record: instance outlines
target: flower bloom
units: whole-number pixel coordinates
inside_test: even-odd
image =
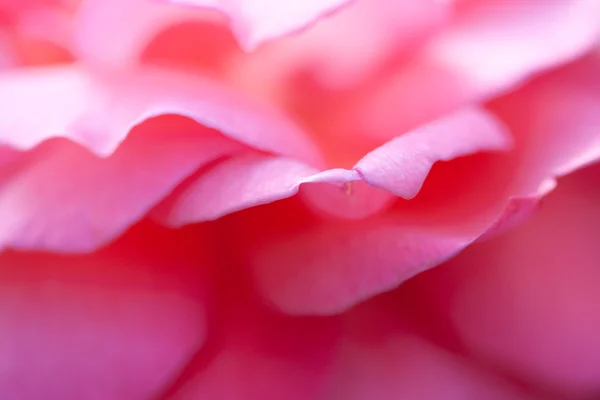
[[[292,1],[266,0],[30,0],[20,3],[0,0],[0,320],[1,395],[13,399],[290,399],[307,400],[592,398],[600,392],[600,330],[597,258],[599,192],[592,186],[600,171],[593,164],[600,156],[600,2],[596,0],[314,0]]]

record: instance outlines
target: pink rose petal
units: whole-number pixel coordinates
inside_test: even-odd
[[[0,191],[0,213],[4,213],[0,239],[0,247],[10,246],[25,249],[42,249],[60,251],[88,251],[109,241],[138,219],[188,175],[205,163],[245,147],[221,135],[225,134],[265,150],[276,151],[319,164],[318,154],[298,129],[281,117],[250,106],[216,85],[181,75],[150,69],[101,74],[84,70],[75,65],[61,68],[7,71],[0,74],[3,89],[0,98],[4,111],[0,116],[0,143],[19,149],[28,149],[52,137],[64,137],[84,145],[99,155],[108,156],[104,161],[74,144],[62,142],[46,143],[33,151],[19,170],[4,178]],[[110,156],[134,126],[155,116],[170,113],[188,116],[204,125],[149,122],[149,129],[155,134],[123,144]],[[208,128],[218,128],[218,134]]]
[[[600,116],[597,111],[600,107],[600,55],[591,55],[575,63],[535,80],[524,88],[493,103],[491,109],[514,130],[517,141],[517,145],[523,155],[520,168],[518,195],[525,196],[551,190],[554,185],[553,179],[566,174],[600,159]]]
[[[428,304],[433,304],[445,318],[449,317],[471,354],[504,370],[542,386],[555,393],[566,393],[566,398],[594,398],[600,389],[600,316],[598,312],[600,274],[598,268],[599,250],[600,194],[597,185],[600,173],[597,165],[559,180],[558,188],[546,198],[536,216],[524,225],[507,234],[473,247],[449,263],[416,279]]]
[[[295,74],[307,74],[321,86],[328,89],[341,89],[355,86],[379,72],[382,66],[401,55],[410,52],[412,47],[429,38],[450,22],[453,12],[453,1],[391,0],[354,0],[343,9],[299,34],[274,41],[243,61],[247,63],[239,74],[246,75],[249,82],[258,73],[284,81],[293,81]]]
[[[163,223],[173,227],[177,227],[196,222],[217,219],[223,216],[246,208],[268,203],[291,196],[298,191],[298,183],[304,179],[316,173],[315,169],[292,159],[255,154],[241,155],[221,162],[207,171],[202,171],[187,183],[176,189],[174,193],[153,212],[153,216]]]
[[[75,144],[62,141],[47,142],[31,151],[19,167],[5,178],[0,186],[0,247],[10,247],[29,250],[38,249],[63,252],[87,252],[110,241],[139,219],[179,183],[203,164],[241,149],[243,146],[188,120],[170,118],[150,122],[143,125],[108,158],[99,158]]]
[[[6,39],[0,33],[0,70],[9,67],[16,65],[16,56],[13,51],[10,47],[10,45]]]
[[[396,138],[370,153],[357,163],[355,168],[361,172],[367,182],[377,187],[384,188],[397,195],[409,200],[416,196],[434,163],[440,161],[447,161],[462,156],[479,152],[510,150],[512,143],[511,135],[501,123],[487,112],[476,108],[471,108],[458,111]]]
[[[204,250],[196,246],[197,260],[203,260],[191,266],[179,263],[174,256],[168,261],[151,249],[132,246],[127,236],[113,247],[99,254],[71,257],[42,254],[21,254],[5,252],[0,257],[0,349],[2,355],[2,372],[0,376],[0,392],[5,399],[80,399],[143,400],[151,398],[176,378],[181,368],[203,344],[206,333],[204,286],[206,282],[198,271],[212,260],[200,255]],[[155,238],[165,238],[165,233],[154,229]]]
[[[455,232],[446,232],[439,228],[424,228],[407,223],[389,213],[382,217],[349,224],[329,223],[315,226],[310,229],[295,229],[278,239],[272,239],[249,252],[252,256],[250,261],[255,273],[257,284],[267,298],[278,308],[287,313],[297,315],[329,315],[339,313],[377,294],[394,288],[407,279],[450,258],[473,240],[469,235]]]
[[[405,310],[410,309],[410,305],[398,301],[387,304],[379,298],[350,310],[344,317],[345,323],[344,333],[337,348],[337,354],[326,394],[323,398],[330,399],[359,400],[369,399],[378,400],[396,399],[449,400],[513,400],[530,398],[507,382],[482,368],[478,365],[474,365],[428,342],[411,329],[415,322],[406,316]]]
[[[507,150],[511,143],[510,135],[490,114],[475,108],[460,111],[397,138],[368,154],[352,170],[336,169],[321,172],[295,160],[261,155],[238,156],[220,163],[208,171],[201,171],[196,178],[180,189],[156,211],[156,216],[169,226],[179,226],[189,223],[214,219],[242,209],[289,197],[298,192],[300,185],[304,186],[302,192],[304,199],[318,210],[346,219],[361,219],[373,215],[389,206],[395,195],[410,199],[418,193],[433,163],[483,151],[496,151]],[[357,181],[364,181],[371,186]]]
[[[223,319],[222,331],[215,332],[215,349],[208,348],[214,355],[204,368],[196,370],[192,376],[171,398],[175,400],[200,399],[255,400],[301,400],[321,398],[323,387],[329,377],[328,368],[334,355],[335,344],[339,334],[339,321],[334,318],[329,319],[311,318],[290,318],[266,309],[249,296],[241,296],[239,285],[243,280],[236,269],[235,275],[225,283],[230,290],[228,294],[227,306],[221,310]]]
[[[164,4],[158,1],[138,0],[129,0],[125,2],[118,0],[84,0],[75,15],[74,22],[74,45],[76,54],[84,61],[115,69],[126,67],[136,64],[144,49],[154,38],[158,33],[178,23],[187,22],[197,22],[208,23],[223,22],[223,18],[211,12]],[[114,42],[118,41],[119,45],[115,47]],[[112,27],[107,31],[106,26]]]
[[[51,137],[65,137],[75,142],[82,144],[98,155],[105,156],[111,153],[126,136],[132,127],[151,117],[167,114],[176,114],[192,118],[204,126],[218,130],[225,135],[259,149],[293,157],[318,165],[321,161],[317,150],[298,128],[276,113],[255,106],[217,84],[200,78],[159,69],[143,68],[113,72],[91,71],[77,65],[73,66],[26,70],[6,71],[0,73],[0,102],[3,112],[0,116],[0,144],[6,144],[21,149],[28,149]]]
[[[486,100],[513,87],[534,74],[544,70],[573,60],[593,48],[600,37],[600,3],[595,0],[560,0],[556,1],[532,0],[509,2],[502,0],[488,1],[475,1],[465,4],[452,25],[427,44],[410,62],[399,66],[396,73],[382,83],[382,89],[367,97],[357,106],[356,117],[348,122],[348,126],[358,125],[375,137],[389,138],[389,126],[400,132],[405,131],[455,108],[476,100]]]
[[[291,0],[283,2],[276,0],[235,0],[231,1],[221,0],[167,0],[171,2],[198,7],[203,7],[216,9],[222,12],[230,18],[232,27],[242,47],[248,51],[253,50],[264,41],[276,38],[298,30],[316,21],[321,17],[347,4],[350,0]]]

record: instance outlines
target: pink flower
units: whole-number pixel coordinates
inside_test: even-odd
[[[600,392],[600,330],[597,262],[598,166],[591,166],[600,156],[600,3],[596,0],[461,0],[302,0],[174,0],[170,2],[138,0],[30,1],[22,3],[0,1],[0,350],[0,397],[11,399],[283,399],[314,400],[592,398]]]

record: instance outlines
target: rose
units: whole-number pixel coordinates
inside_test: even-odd
[[[575,176],[561,185],[529,226],[475,245],[449,262],[399,286],[405,280],[448,259],[477,240],[491,237],[530,214],[559,177],[597,159],[598,57],[590,53],[598,40],[598,1],[449,2],[389,1],[355,2],[196,2],[224,13],[142,1],[91,0],[71,9],[55,2],[35,19],[23,8],[6,9],[12,22],[3,29],[12,66],[0,74],[0,118],[2,181],[0,192],[3,327],[0,345],[6,361],[0,392],[15,398],[255,398],[529,398],[547,391],[570,398],[599,391],[596,345],[594,251],[585,226],[594,216],[589,176]],[[56,57],[27,44],[41,42],[58,25],[66,32],[49,41],[72,55]],[[544,257],[530,253],[547,234],[553,246]],[[564,262],[578,256],[566,279]],[[229,22],[245,54],[229,33],[223,15]],[[578,240],[561,238],[564,225]]]

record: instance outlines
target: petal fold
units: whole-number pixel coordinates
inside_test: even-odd
[[[292,0],[284,2],[277,0],[235,0],[231,1],[223,0],[169,0],[170,2],[192,6],[216,9],[222,12],[230,18],[232,28],[242,47],[249,52],[265,41],[285,35],[303,28],[315,22],[320,18],[332,12],[350,2],[349,0]]]
[[[170,226],[179,226],[195,222],[210,220],[247,208],[293,196],[300,190],[303,199],[314,209],[327,215],[345,219],[362,219],[381,212],[389,207],[397,195],[409,200],[417,195],[434,163],[481,152],[509,150],[512,143],[511,135],[497,119],[483,109],[471,108],[454,113],[395,139],[366,155],[352,170],[334,169],[321,172],[303,163],[290,159],[258,154],[239,155],[220,163],[207,171],[201,171],[185,185],[180,188],[156,210],[155,217]]]
[[[317,150],[300,129],[275,112],[259,107],[211,81],[189,75],[156,68],[140,68],[115,72],[91,70],[79,65],[62,67],[3,71],[0,75],[0,104],[4,112],[0,115],[0,143],[24,150],[29,149],[51,137],[64,137],[81,144],[100,156],[110,155],[133,127],[152,117],[168,114],[175,114],[191,118],[208,128],[217,130],[225,135],[258,149],[293,157],[319,165],[320,157]]]

